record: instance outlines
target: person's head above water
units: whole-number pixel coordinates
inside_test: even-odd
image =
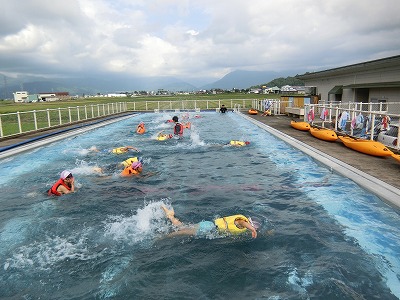
[[[61,172],[60,177],[60,178],[64,180],[64,179],[73,177],[71,172],[67,170],[65,170]]]
[[[171,119],[175,122],[178,122],[178,118],[179,117],[175,116]]]
[[[251,143],[249,141],[245,141],[246,146],[247,145]]]
[[[132,168],[136,170],[136,169],[141,168],[142,168],[142,163],[139,161],[135,161],[137,162],[133,162],[131,166]]]

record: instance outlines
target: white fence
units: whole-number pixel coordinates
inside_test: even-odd
[[[253,99],[226,99],[224,100],[182,100],[160,101],[143,101],[121,102],[102,104],[50,109],[19,112],[14,113],[0,114],[0,138],[16,136],[25,133],[58,126],[115,114],[130,111],[177,111],[192,110],[197,111],[201,109],[212,110],[219,108],[223,103],[228,109],[232,109],[237,105],[244,107],[251,107]]]
[[[59,126],[110,115],[127,111],[127,107],[126,102],[120,102],[116,103],[112,103],[61,108],[50,109],[8,113],[0,115],[0,138],[18,135],[24,133],[36,131],[41,129]]]
[[[317,104],[309,104],[305,105],[304,121],[310,122],[311,124],[326,128],[334,129],[336,131],[355,137],[380,141],[387,146],[400,151],[400,133],[399,129],[400,123],[400,114],[391,112],[400,111],[398,102],[392,103],[360,103],[356,102],[348,103],[342,103]]]

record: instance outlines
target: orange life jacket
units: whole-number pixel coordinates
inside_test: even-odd
[[[134,175],[137,175],[141,173],[142,172],[136,169],[133,169],[131,165],[130,166],[123,168],[125,169],[121,171],[121,176],[126,177]]]
[[[138,134],[144,134],[145,132],[145,127],[146,126],[142,125],[139,124],[136,131]]]

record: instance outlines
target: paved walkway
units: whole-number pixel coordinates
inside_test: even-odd
[[[361,153],[348,148],[339,140],[335,142],[328,142],[320,140],[314,137],[308,132],[297,130],[290,126],[290,121],[294,118],[286,116],[266,116],[264,117],[259,114],[257,115],[252,115],[251,117],[292,137],[341,161],[385,182],[395,187],[400,189],[400,163],[391,157],[376,157]]]

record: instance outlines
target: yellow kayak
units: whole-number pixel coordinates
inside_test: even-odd
[[[311,134],[312,135],[317,138],[322,140],[329,141],[335,141],[339,138],[338,137],[335,131],[330,129],[322,128],[311,127],[309,130]]]
[[[392,156],[394,153],[381,143],[376,141],[363,139],[359,139],[348,136],[339,136],[338,138],[342,141],[345,146],[352,149],[362,153],[368,154],[373,156],[377,156],[381,157],[386,156]]]
[[[310,130],[310,124],[308,123],[303,121],[301,122],[293,121],[292,119],[291,124],[291,126],[296,129],[304,131],[306,131]]]

